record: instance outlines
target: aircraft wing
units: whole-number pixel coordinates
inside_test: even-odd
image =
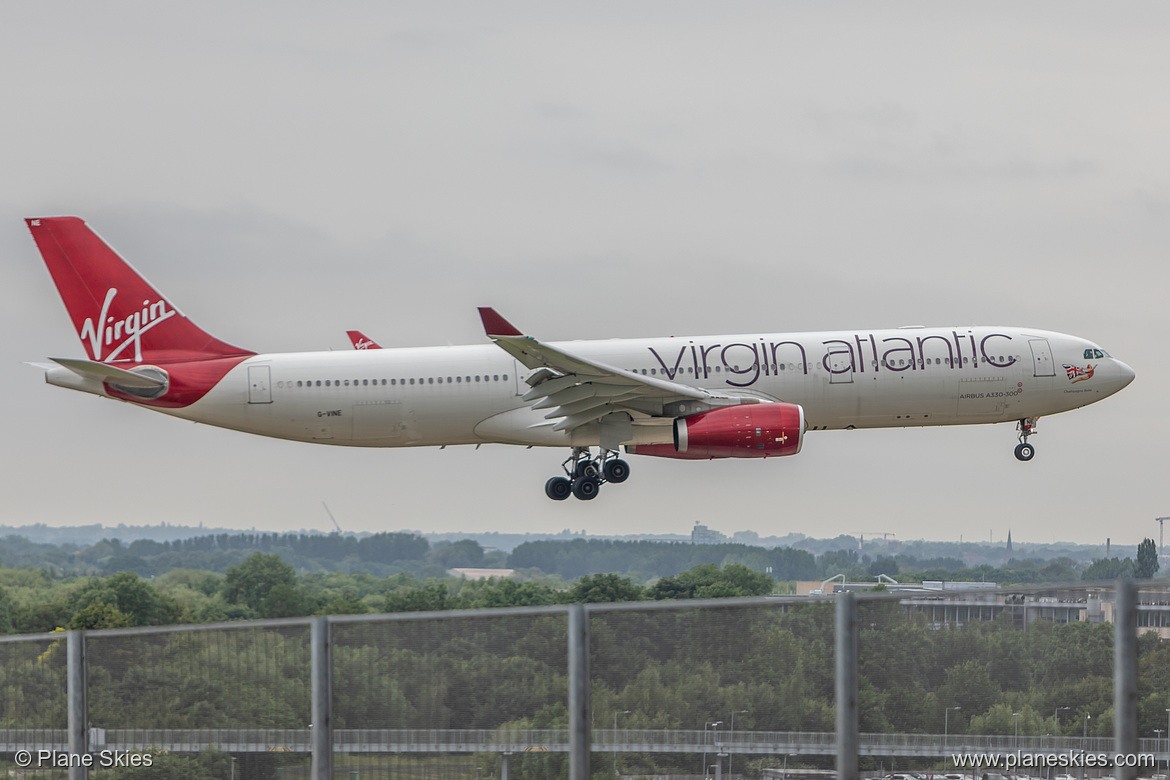
[[[705,407],[758,402],[759,399],[724,395],[672,381],[644,375],[589,359],[525,335],[490,307],[481,307],[479,311],[487,334],[494,342],[528,368],[537,371],[526,380],[533,388],[522,396],[524,401],[533,402],[533,409],[550,409],[545,419],[556,420],[553,430],[570,430],[598,420],[612,412],[625,411],[651,417],[677,417],[669,406],[681,402],[696,401]]]

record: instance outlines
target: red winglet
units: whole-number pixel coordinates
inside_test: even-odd
[[[355,350],[383,349],[382,347],[371,339],[359,331],[353,330],[347,330],[346,332]]]
[[[486,333],[489,337],[500,336],[521,336],[525,335],[500,315],[492,307],[479,307],[479,311]]]

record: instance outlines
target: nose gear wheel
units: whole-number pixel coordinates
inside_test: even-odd
[[[1023,462],[1031,461],[1035,454],[1035,450],[1034,446],[1028,443],[1028,438],[1036,432],[1038,418],[1034,417],[1020,419],[1017,423],[1017,427],[1019,443],[1015,448],[1014,453],[1016,458]]]

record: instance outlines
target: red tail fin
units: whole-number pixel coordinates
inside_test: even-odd
[[[76,329],[91,359],[103,362],[153,362],[255,354],[217,340],[196,326],[145,280],[80,219],[75,217],[54,217],[25,220],[50,272]]]

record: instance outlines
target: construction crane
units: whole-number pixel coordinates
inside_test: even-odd
[[[889,536],[896,536],[896,532],[851,532],[850,535],[856,535],[859,539],[859,545],[858,549],[861,550],[864,542],[864,537],[867,533],[870,537],[879,535],[883,537],[883,541],[888,541]]]
[[[322,504],[331,521],[332,521],[339,535],[344,533],[341,528],[334,516],[327,505],[323,500]]]
[[[1164,522],[1170,519],[1170,517],[1159,517],[1154,519],[1159,522],[1160,528],[1160,532],[1158,550],[1158,554],[1161,555],[1163,550],[1164,534]]]

